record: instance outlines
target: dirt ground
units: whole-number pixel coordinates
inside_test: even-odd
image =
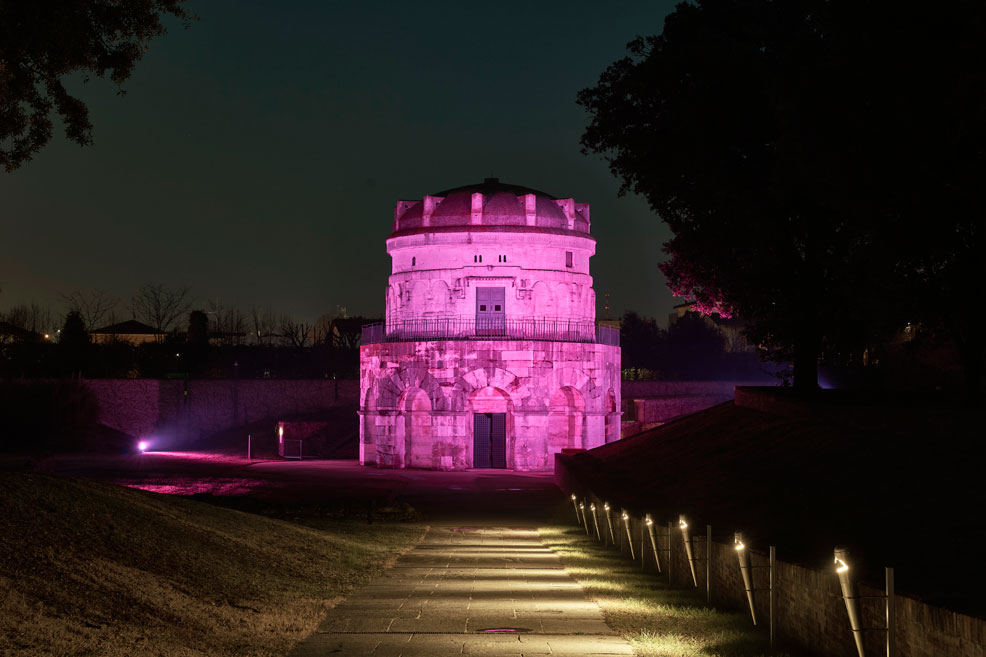
[[[494,522],[499,518],[523,519],[535,522],[545,520],[564,500],[550,473],[528,473],[503,470],[475,470],[460,472],[441,472],[421,470],[387,470],[361,466],[356,460],[251,460],[226,453],[192,452],[148,452],[128,455],[73,455],[51,456],[35,461],[7,461],[5,467],[56,475],[91,479],[163,493],[249,499],[294,506],[349,505],[357,513],[371,504],[374,508],[408,503],[426,520],[440,519],[461,522]]]

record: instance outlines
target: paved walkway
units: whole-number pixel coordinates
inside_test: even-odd
[[[586,598],[580,586],[568,576],[556,555],[541,543],[536,527],[472,527],[434,526],[423,542],[399,559],[396,565],[330,611],[318,630],[291,653],[291,657],[370,655],[377,657],[471,655],[553,655],[557,656],[632,655],[631,647],[607,627],[598,606]]]

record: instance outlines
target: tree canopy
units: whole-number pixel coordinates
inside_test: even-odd
[[[628,56],[610,65],[595,87],[581,91],[578,98],[592,118],[581,140],[585,151],[603,154],[625,191],[641,193],[675,234],[664,247],[669,259],[661,266],[675,294],[695,299],[703,311],[741,315],[754,342],[793,352],[795,386],[816,386],[818,354],[823,344],[856,344],[912,320],[945,325],[957,339],[971,328],[969,302],[982,278],[982,204],[976,189],[986,170],[986,8],[970,0],[947,0],[934,6],[886,0],[704,0],[681,4],[667,19],[662,34],[632,40]],[[971,366],[982,361],[982,341],[968,350]]]
[[[184,0],[83,0],[27,2],[20,0],[0,0],[0,163],[9,173],[31,159],[51,138],[53,131],[52,111],[56,111],[64,125],[67,138],[81,145],[92,143],[92,128],[86,103],[67,92],[63,79],[71,75],[107,77],[119,86],[129,78],[152,38],[165,32],[161,17],[168,14],[187,22],[189,16],[184,7]]]

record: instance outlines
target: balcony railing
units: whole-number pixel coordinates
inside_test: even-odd
[[[422,318],[364,325],[362,329],[362,344],[440,340],[472,340],[491,339],[576,342],[601,344],[615,346],[620,346],[620,333],[618,328],[582,320],[538,319],[515,319],[493,318],[486,319],[464,318]]]

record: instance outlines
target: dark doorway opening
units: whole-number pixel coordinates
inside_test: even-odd
[[[506,428],[505,413],[475,413],[474,418],[474,443],[473,468],[506,468]]]

